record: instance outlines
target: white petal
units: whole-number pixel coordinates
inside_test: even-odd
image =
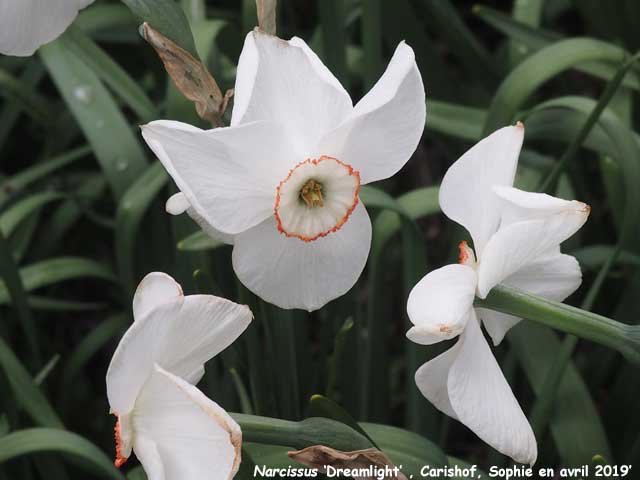
[[[1,0],[0,5],[0,53],[5,55],[24,56],[30,56],[42,45],[48,43],[61,35],[74,20],[80,10],[91,4],[95,0]]]
[[[140,435],[136,440],[135,453],[145,472],[147,480],[168,480],[166,475],[162,458],[157,445],[152,439],[145,435]]]
[[[320,141],[316,149],[316,154],[333,156],[351,165],[360,172],[362,184],[364,184],[390,177],[400,170],[415,151],[424,129],[426,116],[425,93],[421,76],[416,64],[413,50],[402,41],[398,46],[385,72],[376,84],[357,104],[347,119]]]
[[[508,331],[521,321],[521,318],[515,317],[515,316],[483,308],[477,308],[476,312],[485,327],[495,346],[499,345],[501,343]]]
[[[484,248],[490,237],[497,230],[500,223],[500,201],[491,188],[495,185],[511,186],[514,180],[518,159],[524,136],[524,128],[520,125],[502,128],[479,142],[469,150],[449,168],[442,181],[439,193],[439,202],[444,213],[452,220],[465,227],[472,237],[476,256],[481,259]]]
[[[581,284],[582,276],[579,264],[574,257],[553,251],[538,258],[526,265],[515,273],[505,279],[502,283],[509,285],[554,301],[562,301],[574,292]],[[478,309],[478,313],[483,322],[495,345],[500,343],[509,329],[519,322],[519,318],[503,313],[482,309]]]
[[[261,298],[282,308],[298,308],[310,311],[318,309],[328,302],[346,293],[355,283],[363,270],[369,253],[371,238],[371,224],[365,208],[360,201],[346,223],[337,231],[311,242],[306,242],[294,237],[287,237],[277,230],[275,219],[271,218],[254,228],[235,237],[235,243],[233,253],[233,266],[238,277],[243,284]]]
[[[233,245],[233,235],[227,234],[217,230],[209,224],[206,221],[203,217],[199,215],[189,202],[185,195],[180,191],[169,198],[166,204],[166,212],[172,215],[179,215],[185,212],[202,228],[207,235],[214,239],[230,245]]]
[[[282,128],[277,124],[262,122],[227,128],[204,130],[176,128],[174,122],[156,121],[142,127],[142,134],[146,141],[172,177],[197,214],[216,230],[231,234],[236,234],[258,224],[273,213],[277,186],[294,164],[295,157]]]
[[[287,42],[292,46],[300,48],[304,52],[317,75],[323,79],[327,83],[331,85],[336,91],[341,93],[344,99],[345,105],[346,105],[348,99],[349,110],[352,106],[351,97],[340,82],[326,66],[322,62],[322,61],[314,51],[308,46],[304,40],[298,37],[293,37]]]
[[[184,380],[189,383],[193,385],[196,385],[203,377],[205,373],[205,369],[203,365],[199,366],[195,369],[195,370],[188,374],[184,376]]]
[[[135,322],[123,336],[115,352],[107,373],[107,393],[112,412],[123,416],[131,411],[142,386],[152,371],[155,362],[174,374],[182,377],[195,375],[195,371],[207,361],[229,346],[247,327],[252,317],[251,311],[246,307],[218,297],[206,295],[193,295],[179,298],[172,302],[165,302]]]
[[[216,229],[207,222],[194,208],[191,207],[187,209],[187,213],[200,227],[207,235],[213,239],[229,245],[233,245],[234,241],[234,236],[230,234],[222,232]]]
[[[181,192],[180,192],[173,195],[167,200],[165,208],[167,212],[172,215],[179,215],[187,211],[187,209],[191,206],[186,196]]]
[[[572,235],[585,223],[589,212],[579,206],[583,205],[576,201],[578,209],[564,210],[541,219],[529,220],[513,223],[503,228],[493,235],[487,244],[480,261],[478,269],[478,296],[484,298],[494,286],[502,282],[508,277],[553,249],[557,249],[558,245]]]
[[[289,42],[255,30],[247,35],[239,61],[236,79],[235,96],[231,124],[233,126],[260,120],[276,121],[282,123],[295,144],[296,150],[305,156],[321,136],[342,122],[353,108],[350,97],[337,81],[321,63],[319,59],[309,51],[308,47],[300,47],[304,42],[299,39]]]
[[[501,210],[502,216],[501,226],[505,226],[518,221],[547,218],[552,215],[566,211],[584,211],[588,214],[590,207],[583,203],[575,200],[569,201],[554,197],[543,193],[529,192],[511,187],[497,186],[493,190],[502,200],[502,206]]]
[[[147,474],[149,480],[201,480],[205,478],[215,480],[231,480],[237,471],[240,463],[241,433],[239,426],[225,411],[196,388],[178,377],[156,366],[148,382],[144,385],[132,416],[132,422],[136,435],[134,450]]]
[[[419,344],[428,345],[452,338],[460,334],[465,327],[470,311],[473,307],[477,278],[473,269],[464,265],[452,264],[430,272],[418,282],[410,292],[407,304],[407,310],[409,318],[414,325],[406,334],[409,339]]]
[[[152,272],[144,277],[137,287],[133,300],[133,312],[134,320],[139,320],[149,313],[155,308],[165,303],[177,301],[184,294],[181,287],[173,278],[166,274],[161,272]]]
[[[452,418],[457,419],[457,416],[450,403],[447,383],[450,369],[453,362],[457,357],[461,342],[459,340],[455,345],[441,354],[424,364],[416,371],[415,378],[416,384],[422,394],[438,409]]]
[[[580,286],[582,279],[581,269],[576,259],[569,255],[557,253],[551,253],[539,257],[506,279],[504,283],[555,301],[562,301],[575,291]]]
[[[447,383],[450,403],[459,420],[495,449],[521,463],[534,464],[537,457],[537,444],[532,430],[486,341],[474,314],[459,341],[460,345],[458,353],[451,366]]]

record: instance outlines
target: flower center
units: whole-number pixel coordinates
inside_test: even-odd
[[[323,193],[323,187],[321,183],[313,179],[309,179],[304,185],[301,189],[299,195],[301,199],[305,203],[307,207],[311,208],[324,206]]]
[[[296,165],[280,183],[277,188],[274,213],[279,231],[289,237],[295,237],[306,242],[311,242],[338,230],[345,224],[357,205],[360,186],[360,174],[349,165],[333,157],[322,156],[317,159],[308,159]]]

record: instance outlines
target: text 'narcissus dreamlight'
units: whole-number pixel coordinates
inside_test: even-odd
[[[443,180],[440,190],[440,205],[446,215],[467,229],[473,240],[475,252],[464,242],[460,243],[460,264],[446,266],[429,273],[411,291],[407,306],[408,314],[414,326],[406,334],[414,342],[427,345],[461,336],[455,345],[417,370],[415,378],[420,391],[440,410],[463,423],[494,448],[519,462],[533,464],[537,457],[537,444],[532,430],[484,337],[480,325],[480,320],[497,345],[519,318],[473,306],[475,296],[485,299],[492,287],[501,284],[509,285],[560,302],[577,289],[581,282],[581,271],[575,258],[560,253],[560,244],[576,232],[585,222],[590,208],[582,202],[562,200],[545,194],[526,192],[512,187],[525,128],[520,124],[501,129],[479,142],[450,167]]]
[[[403,42],[397,48],[385,72],[373,88],[354,106],[349,95],[338,81],[301,39],[283,40],[256,30],[247,35],[237,71],[231,127],[205,130],[174,121],[156,121],[142,127],[142,135],[182,191],[167,202],[167,211],[174,214],[188,212],[210,236],[233,245],[233,267],[242,283],[263,299],[283,308],[317,309],[348,291],[360,276],[368,256],[371,239],[371,222],[358,197],[361,185],[390,177],[403,167],[416,148],[424,127],[426,114],[424,86],[415,62],[413,50]]]
[[[122,338],[114,354],[106,376],[107,391],[111,412],[117,416],[116,431],[116,466],[122,465],[134,450],[150,480],[200,480],[204,478],[227,480],[232,479],[239,467],[242,435],[239,426],[224,410],[194,386],[204,375],[204,363],[225,349],[246,329],[253,317],[249,308],[218,297],[207,295],[184,296],[179,284],[166,274],[155,272],[146,276],[139,285],[133,301],[134,322]]]

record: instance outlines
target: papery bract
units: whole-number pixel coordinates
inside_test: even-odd
[[[245,330],[253,316],[248,308],[218,297],[207,295],[184,296],[179,284],[166,274],[156,272],[146,276],[139,285],[133,301],[134,322],[122,338],[114,354],[106,376],[107,392],[111,413],[117,416],[116,433],[116,466],[121,466],[134,450],[150,480],[198,480],[205,478],[228,480],[234,476],[240,464],[241,432],[239,426],[224,410],[194,386],[204,374],[204,363],[230,345]]]
[[[24,56],[30,56],[42,45],[52,41],[63,33],[76,17],[80,10],[91,4],[95,0],[1,0],[0,5],[0,53],[5,55]]]
[[[407,332],[408,339],[421,344],[430,344],[460,336],[455,345],[417,370],[415,378],[418,388],[438,409],[463,423],[494,448],[519,462],[533,464],[537,457],[536,440],[529,424],[500,369],[480,328],[482,322],[496,345],[520,319],[501,313],[473,307],[474,296],[485,298],[493,287],[499,284],[510,285],[560,302],[578,288],[581,282],[580,267],[573,257],[560,253],[560,244],[578,230],[588,218],[589,207],[581,202],[562,200],[545,194],[526,192],[512,187],[525,128],[520,124],[501,129],[479,142],[450,167],[443,180],[440,190],[440,205],[446,215],[467,229],[473,240],[475,251],[461,241],[459,264],[446,266],[429,273],[411,291],[406,308],[414,327]]]
[[[143,137],[182,191],[167,202],[167,212],[174,214],[186,212],[212,237],[233,245],[233,265],[238,278],[258,296],[283,308],[317,309],[350,289],[361,274],[367,259],[371,240],[371,224],[367,213],[358,198],[361,185],[389,177],[401,169],[416,148],[422,133],[426,116],[424,87],[411,48],[402,42],[397,48],[385,72],[375,86],[354,107],[348,94],[338,81],[301,39],[282,40],[256,30],[247,35],[238,65],[231,127],[206,130],[171,121],[155,121],[143,127]]]

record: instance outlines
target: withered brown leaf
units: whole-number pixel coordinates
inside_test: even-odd
[[[366,469],[371,466],[383,469],[387,467],[391,472],[395,467],[386,455],[378,449],[373,448],[349,452],[344,452],[320,445],[308,447],[299,451],[288,452],[288,456],[293,459],[306,466],[319,469],[322,473],[326,473],[326,467],[330,466],[341,469]],[[399,471],[397,475],[391,474],[384,478],[396,480],[406,480],[406,476]],[[352,476],[359,480],[376,480],[380,477],[375,476]]]
[[[215,127],[222,124],[221,118],[225,111],[229,100],[233,94],[233,90],[228,90],[224,96],[218,85],[202,62],[194,57],[188,52],[153,28],[146,21],[142,26],[142,33],[144,38],[155,50],[162,61],[167,72],[180,92],[187,98],[195,103],[196,111],[201,118],[208,121]]]

